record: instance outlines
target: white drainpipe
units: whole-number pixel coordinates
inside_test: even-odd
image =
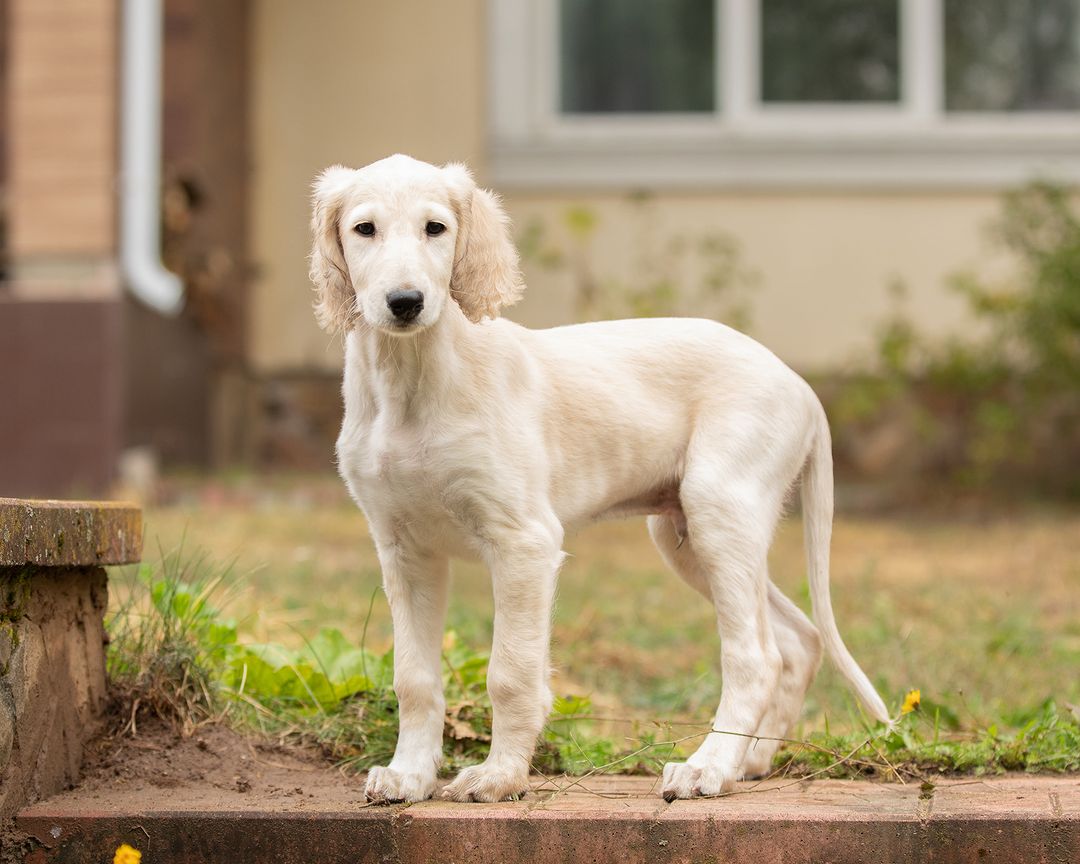
[[[164,268],[160,258],[162,77],[161,60],[163,45],[162,0],[123,0],[121,142],[121,201],[120,260],[123,277],[130,291],[145,304],[164,314],[177,315],[183,304],[183,283],[177,275]]]

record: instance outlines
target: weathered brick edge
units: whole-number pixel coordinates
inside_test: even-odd
[[[68,787],[79,779],[84,744],[97,729],[105,710],[106,686],[104,617],[107,605],[107,577],[102,565],[137,562],[141,551],[142,522],[140,509],[128,504],[0,499],[0,832],[19,807]]]
[[[640,862],[834,862],[1002,862],[1061,864],[1080,860],[1080,822],[1075,818],[1030,818],[1019,814],[987,818],[971,816],[929,820],[865,816],[855,819],[782,817],[725,819],[689,808],[667,810],[647,819],[640,813],[474,812],[467,805],[454,809],[373,808],[347,812],[284,813],[264,812],[153,812],[65,814],[54,818],[35,808],[35,815],[19,818],[19,827],[43,844],[25,859],[33,864],[76,864],[107,859],[122,841],[136,846],[149,861],[182,861],[186,864],[217,864],[221,861],[344,864],[387,862],[496,862],[500,864],[574,862],[633,864]]]
[[[77,566],[94,566],[133,563],[139,561],[142,544],[142,515],[138,505],[122,502],[104,502],[29,500],[0,498],[0,567],[17,567],[27,565],[54,567],[66,565]]]

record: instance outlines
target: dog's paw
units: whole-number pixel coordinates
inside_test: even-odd
[[[449,800],[465,802],[495,802],[511,799],[515,800],[523,796],[529,789],[528,770],[512,768],[505,765],[486,762],[480,765],[469,767],[462,770],[454,781],[443,790],[442,796]]]
[[[380,803],[415,802],[425,800],[431,797],[435,788],[435,779],[434,772],[427,774],[400,771],[389,767],[373,767],[369,772],[364,792],[368,801]]]
[[[680,798],[704,797],[715,796],[731,791],[734,787],[735,778],[718,768],[708,765],[694,765],[686,761],[685,763],[666,763],[663,770],[661,793],[664,800],[670,802]]]

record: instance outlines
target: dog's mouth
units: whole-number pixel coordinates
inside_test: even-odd
[[[383,325],[380,329],[386,333],[400,336],[411,335],[425,329],[428,325],[418,319],[414,319],[409,321],[401,321],[393,320]]]

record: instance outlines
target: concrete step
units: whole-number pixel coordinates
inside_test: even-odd
[[[740,784],[739,791],[723,798],[663,803],[653,777],[596,777],[578,781],[537,779],[524,801],[495,804],[457,804],[436,800],[410,805],[376,806],[364,804],[357,783],[313,783],[312,775],[297,771],[294,790],[286,777],[276,781],[282,792],[272,803],[238,789],[203,787],[71,791],[23,809],[16,825],[32,838],[27,863],[109,862],[121,842],[142,851],[144,864],[222,864],[370,862],[620,862],[754,862],[1015,862],[1080,863],[1080,776],[941,780],[934,788],[860,781],[776,781]]]

